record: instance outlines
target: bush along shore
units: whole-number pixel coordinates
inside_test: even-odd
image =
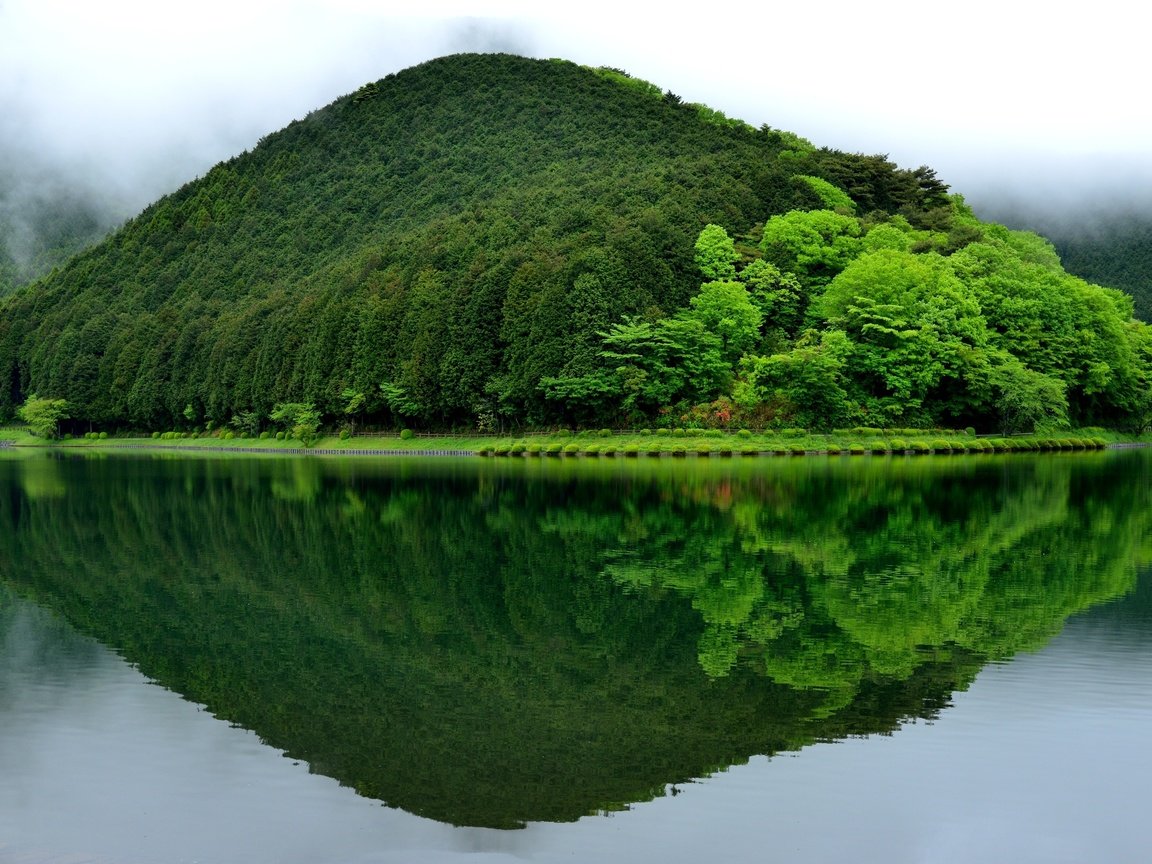
[[[82,449],[151,449],[262,454],[369,455],[426,455],[539,458],[618,458],[788,456],[943,455],[1100,450],[1111,447],[1147,445],[1149,438],[1094,428],[1011,436],[979,435],[973,430],[852,428],[817,434],[800,428],[765,431],[675,428],[651,430],[557,430],[516,435],[446,434],[413,434],[410,430],[394,433],[334,436],[302,441],[285,434],[207,433],[183,432],[113,435],[103,432],[54,439],[34,436],[24,427],[0,429],[0,446]]]

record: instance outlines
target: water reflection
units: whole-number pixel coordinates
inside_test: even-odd
[[[156,459],[0,459],[0,573],[14,587],[119,651],[151,678],[367,796],[452,824],[510,827],[534,820],[563,821],[661,796],[668,787],[749,759],[853,735],[890,731],[912,717],[933,717],[988,661],[1041,645],[1071,614],[1132,589],[1138,564],[1148,561],[1148,460],[1144,454],[1086,454],[1070,458],[797,460],[567,466],[534,462],[468,462]]]

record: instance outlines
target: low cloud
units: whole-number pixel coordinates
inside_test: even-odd
[[[770,6],[748,16],[708,9],[693,17],[658,16],[596,1],[578,13],[513,2],[484,5],[427,1],[420,17],[396,17],[368,0],[210,0],[182,5],[126,0],[79,4],[55,0],[0,0],[0,217],[10,244],[28,246],[38,202],[67,194],[107,221],[118,222],[289,122],[374,79],[446,53],[499,51],[614,66],[747,121],[795,131],[821,145],[888,156],[907,168],[926,163],[984,213],[1029,207],[1037,212],[1105,209],[1119,202],[1142,211],[1152,208],[1152,116],[1143,111],[1141,30],[1122,21],[1119,2],[1101,0],[1072,21],[1049,12],[1040,18],[985,0],[974,0],[961,17],[901,0],[877,8],[831,0],[816,21],[808,10]]]

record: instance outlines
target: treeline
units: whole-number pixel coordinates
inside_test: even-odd
[[[1120,291],[1093,285],[1066,273],[1050,243],[1036,235],[978,221],[959,196],[916,228],[904,217],[876,211],[858,218],[854,200],[841,189],[819,178],[803,177],[830,209],[794,210],[767,220],[757,249],[741,251],[720,225],[708,225],[696,239],[696,262],[705,281],[688,303],[672,316],[632,316],[602,332],[598,366],[583,375],[543,378],[544,390],[577,421],[639,423],[656,416],[708,425],[795,425],[824,429],[861,424],[883,427],[968,425],[1014,432],[1098,423],[1142,432],[1152,421],[1152,329],[1133,318],[1132,299]]]
[[[76,428],[189,429],[250,414],[266,419],[278,403],[313,405],[327,424],[344,423],[352,399],[359,422],[447,427],[559,423],[569,411],[549,396],[541,380],[589,375],[600,365],[601,333],[629,316],[658,321],[687,306],[699,283],[692,245],[702,225],[720,224],[736,239],[741,254],[755,254],[758,226],[772,215],[824,207],[829,188],[843,190],[863,213],[901,214],[918,231],[952,219],[945,188],[928,169],[902,171],[885,158],[818,149],[793,135],[768,128],[757,130],[613,71],[498,55],[465,55],[438,60],[373,83],[263,140],[258,146],[158,202],[101,244],[5,304],[0,322],[0,415],[9,416],[30,395],[66,400]]]

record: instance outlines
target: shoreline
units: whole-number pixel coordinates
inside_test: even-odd
[[[726,448],[712,449],[683,446],[678,448],[625,450],[619,447],[586,452],[582,450],[499,451],[501,445],[484,449],[438,448],[269,447],[204,444],[163,444],[147,442],[113,443],[104,441],[75,444],[70,442],[44,443],[17,443],[10,440],[0,440],[0,449],[9,450],[100,451],[152,451],[191,454],[233,454],[307,456],[462,458],[513,458],[562,461],[619,459],[632,460],[703,458],[787,458],[805,456],[851,457],[860,456],[947,456],[1079,452],[1146,448],[1152,445],[1149,441],[1114,441],[1085,446],[1060,446],[1014,447],[1010,449],[850,449],[846,447],[832,448],[768,447],[753,449],[756,445],[745,445],[745,449]]]

